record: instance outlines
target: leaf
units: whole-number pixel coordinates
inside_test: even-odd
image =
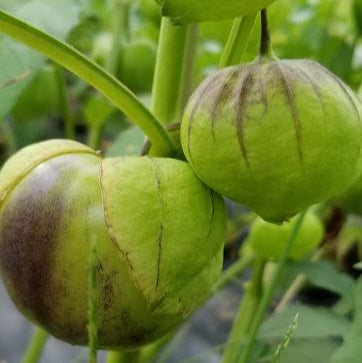
[[[127,130],[119,134],[119,135],[115,141],[106,153],[106,157],[110,157],[123,156],[127,155],[130,156],[135,156],[140,155],[141,150],[144,143],[145,139],[144,135],[140,129],[136,127],[132,127]]]
[[[165,16],[170,17],[172,22],[176,25],[208,21],[215,20],[230,19],[241,16],[250,15],[273,3],[275,0],[206,0],[165,0],[162,4],[162,15]]]
[[[294,334],[294,338],[309,338],[344,337],[349,331],[351,327],[351,323],[343,317],[326,308],[315,308],[299,304],[291,304],[284,309],[283,311],[272,316],[263,323],[259,334],[259,338],[266,339],[280,339],[284,336],[290,322],[298,312],[299,313],[298,328]]]
[[[6,85],[0,89],[0,122],[9,113],[18,98],[34,78],[37,72],[41,69],[44,64],[45,58],[38,53],[4,36],[0,36],[0,85]],[[70,30],[78,21],[78,16],[80,9],[76,2],[72,0],[65,0],[60,2],[53,0],[38,0],[25,3],[15,8],[15,15],[29,22],[36,25],[57,37],[64,38]],[[28,75],[21,79],[20,75]],[[16,83],[11,81],[18,78]]]
[[[339,345],[338,341],[334,339],[328,339],[325,338],[321,339],[293,339],[287,349],[282,355],[279,363],[327,363],[334,352],[335,352]],[[348,361],[343,362],[346,363],[353,363]]]
[[[333,356],[330,363],[360,363],[362,354],[362,347],[361,343],[362,339],[362,277],[357,282],[354,289],[353,299],[355,311],[352,327],[350,333],[346,338],[343,345],[337,351]]]
[[[361,343],[362,339],[362,335],[353,335],[348,338],[341,348],[337,350],[330,360],[330,363],[360,363],[362,354],[362,345]]]
[[[346,296],[350,294],[354,286],[353,279],[348,275],[337,270],[336,266],[332,263],[328,261],[320,261],[316,262],[306,261],[298,261],[289,266],[294,269],[299,273],[304,275],[308,279],[311,284],[315,286],[335,293],[341,296]]]
[[[276,363],[280,362],[281,355],[283,351],[285,351],[290,343],[291,339],[292,336],[298,325],[299,315],[299,313],[297,313],[294,318],[292,322],[289,326],[288,329],[281,342],[278,346],[273,356],[272,363]]]

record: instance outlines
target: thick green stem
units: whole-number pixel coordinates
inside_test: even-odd
[[[222,68],[240,63],[243,55],[247,47],[251,33],[253,29],[257,15],[257,13],[256,13],[240,18],[235,19],[230,33],[223,53],[218,67]]]
[[[189,98],[193,91],[194,87],[195,65],[197,50],[197,41],[199,34],[199,26],[194,24],[190,26],[188,34],[187,41],[185,48],[185,52],[183,68],[182,74],[183,76],[181,80],[180,89],[180,98],[178,104],[177,103],[178,108],[176,111],[176,123],[180,123],[187,103]]]
[[[0,32],[1,32],[23,43],[45,55],[75,74],[90,84],[111,101],[144,131],[157,151],[158,155],[171,155],[175,152],[175,147],[174,143],[164,128],[152,114],[137,98],[128,88],[99,66],[82,54],[73,48],[57,39],[41,31],[3,11],[0,10]]]
[[[241,363],[247,363],[251,352],[254,346],[255,340],[261,324],[264,318],[265,314],[277,288],[288,257],[293,246],[293,244],[300,230],[301,225],[304,219],[306,211],[301,213],[297,221],[289,238],[285,248],[276,268],[269,285],[264,293],[258,309],[251,325],[247,340],[246,346],[243,350],[240,359],[236,362]]]
[[[241,346],[245,339],[249,331],[253,318],[258,307],[262,296],[262,283],[264,268],[264,261],[255,261],[252,280],[245,284],[245,291],[242,302],[236,317],[224,352],[223,363],[234,363]]]
[[[45,346],[48,338],[48,333],[40,328],[36,327],[35,329],[34,327],[34,332],[30,342],[24,355],[21,361],[21,363],[35,363],[39,362]]]
[[[136,351],[115,352],[109,352],[107,358],[106,363],[138,363],[139,359],[140,353],[137,349]]]
[[[97,124],[96,125],[92,125],[89,130],[87,145],[91,148],[97,150],[99,147],[101,142],[101,138],[103,127],[103,125]]]
[[[187,99],[190,88],[190,80],[193,74],[193,60],[196,53],[193,51],[197,33],[197,25],[179,26],[177,27],[173,26],[168,18],[162,18],[161,27],[153,87],[152,94],[152,101],[151,110],[164,125],[180,121],[186,97]]]
[[[73,115],[71,109],[70,102],[67,91],[65,76],[65,71],[61,67],[57,66],[56,72],[58,85],[59,95],[59,104],[63,119],[64,119],[65,129],[65,134],[68,139],[75,139],[75,128]]]

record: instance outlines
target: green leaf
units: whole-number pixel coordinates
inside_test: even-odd
[[[354,289],[353,300],[355,312],[353,322],[350,333],[345,339],[344,343],[333,356],[330,363],[360,363],[362,354],[362,343],[361,345],[362,337],[362,278],[359,279],[356,284]]]
[[[119,134],[119,135],[115,141],[106,153],[106,157],[110,157],[123,156],[127,155],[130,156],[135,156],[140,155],[141,150],[145,140],[144,134],[142,132],[138,127],[132,127],[127,130]]]
[[[344,337],[349,331],[351,327],[351,323],[343,317],[326,308],[314,308],[299,304],[293,304],[288,306],[280,313],[274,315],[264,322],[259,333],[259,338],[266,339],[281,339],[284,335],[291,321],[297,313],[299,313],[298,328],[294,334],[294,338],[307,338]]]
[[[291,265],[292,269],[294,269],[299,273],[304,275],[308,279],[311,284],[315,286],[335,293],[341,296],[346,296],[351,293],[354,286],[353,279],[348,275],[337,270],[336,266],[332,263],[328,261],[320,261],[316,262],[306,261],[299,261],[301,262],[296,262]]]
[[[251,14],[258,11],[274,2],[275,0],[206,0],[164,0],[162,7],[162,15],[165,16],[170,17],[172,22],[176,25],[215,20],[228,19]]]
[[[348,338],[343,346],[335,352],[330,361],[330,363],[360,363],[362,354],[362,345],[361,343],[362,339],[362,335],[353,335]]]
[[[0,122],[9,113],[18,98],[34,78],[38,71],[43,67],[45,59],[38,53],[4,36],[0,36],[0,43]],[[38,0],[25,3],[15,8],[15,15],[38,26],[46,31],[59,37],[64,38],[71,29],[78,21],[78,16],[80,9],[76,2],[72,0],[65,0],[60,2],[45,0]]]
[[[328,362],[330,358],[339,345],[339,341],[332,339],[325,339],[293,339],[290,344],[286,350],[282,355],[279,363],[324,363]],[[344,361],[344,363],[352,363],[352,361]]]

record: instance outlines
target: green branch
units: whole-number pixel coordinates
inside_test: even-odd
[[[40,328],[36,327],[34,329],[33,335],[30,341],[26,351],[21,361],[21,363],[35,363],[39,362],[49,336],[47,332]]]
[[[242,353],[241,357],[236,361],[239,363],[247,363],[251,352],[254,346],[255,340],[259,330],[259,328],[264,318],[265,314],[272,299],[279,283],[285,266],[289,255],[292,248],[295,240],[298,235],[306,213],[306,212],[301,213],[299,217],[288,240],[288,242],[279,261],[276,269],[272,277],[271,281],[264,294],[261,301],[251,325],[246,344],[245,348]]]
[[[152,104],[151,109],[158,119],[164,124],[179,122],[183,111],[185,99],[188,95],[190,79],[193,75],[193,61],[196,53],[193,47],[196,42],[197,32],[197,25],[179,26],[173,26],[168,18],[162,18],[158,50],[152,94]]]
[[[231,30],[223,53],[218,67],[222,68],[240,63],[249,41],[250,36],[254,26],[257,15],[255,12],[254,14],[247,16],[235,19]]]
[[[141,128],[149,138],[156,149],[158,154],[163,155],[171,155],[175,150],[174,143],[164,128],[152,114],[137,98],[129,89],[99,66],[74,48],[40,30],[1,10],[0,11],[0,32],[5,34],[38,51],[70,71],[90,84],[111,101],[131,120]]]
[[[224,363],[234,363],[237,355],[240,350],[240,346],[247,336],[255,314],[258,308],[262,294],[263,276],[265,263],[263,261],[255,260],[252,279],[245,284],[244,296],[233,324],[233,326],[229,336],[227,344],[224,351],[223,360]]]

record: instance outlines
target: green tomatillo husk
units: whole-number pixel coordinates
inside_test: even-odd
[[[222,198],[199,181],[188,164],[177,160],[146,157],[124,157],[103,159],[93,150],[77,142],[62,140],[53,140],[33,145],[20,151],[6,163],[0,174],[0,270],[8,291],[16,305],[29,319],[43,327],[56,337],[73,344],[86,345],[88,341],[87,330],[89,255],[91,240],[97,243],[97,270],[98,348],[115,349],[138,347],[158,339],[185,319],[204,299],[220,273],[222,261],[222,249],[226,223],[226,217]]]

